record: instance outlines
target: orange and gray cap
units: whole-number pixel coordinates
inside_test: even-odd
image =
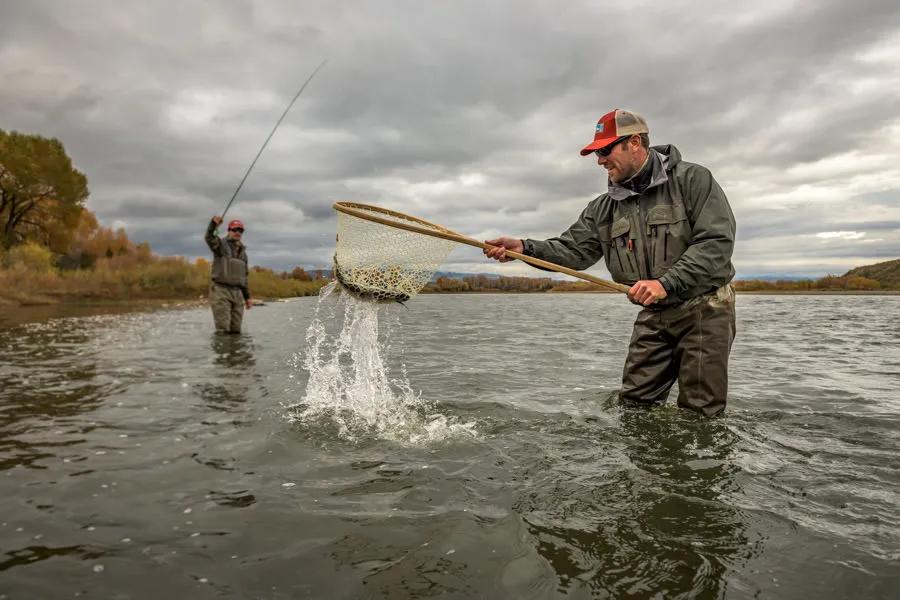
[[[594,140],[580,151],[581,155],[585,156],[614,142],[621,137],[644,133],[649,133],[648,125],[642,116],[632,111],[615,109],[599,118],[595,130]]]

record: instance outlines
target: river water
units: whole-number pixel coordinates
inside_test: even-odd
[[[378,343],[362,368],[333,345],[343,313],[337,298],[307,298],[253,309],[242,336],[216,336],[208,309],[194,308],[59,318],[5,327],[0,338],[0,599],[71,598],[900,598],[900,470],[900,296],[738,296],[738,335],[732,356],[731,389],[726,417],[708,421],[669,405],[649,411],[622,407],[614,399],[636,308],[617,295],[427,295],[377,311]],[[368,399],[355,387],[355,403],[327,410],[342,368],[396,392],[368,403],[369,413],[353,421]]]

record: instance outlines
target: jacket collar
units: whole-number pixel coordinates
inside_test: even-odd
[[[649,183],[643,192],[663,184],[668,181],[669,160],[669,156],[660,153],[655,148],[651,148],[649,152],[648,164],[643,169],[649,169],[651,173]],[[621,185],[608,181],[608,193],[611,198],[618,201],[626,199],[634,196],[638,196],[642,193]],[[641,177],[643,173],[638,173],[632,179]]]

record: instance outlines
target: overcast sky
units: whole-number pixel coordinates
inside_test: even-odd
[[[328,61],[292,109],[252,172],[228,216],[244,220],[251,263],[277,268],[329,266],[337,222],[330,204],[341,199],[376,204],[422,217],[481,240],[501,234],[542,239],[565,231],[588,201],[606,189],[605,171],[580,153],[600,115],[617,106],[643,113],[651,128],[651,143],[674,143],[686,160],[707,166],[725,190],[738,220],[738,240],[734,258],[739,277],[767,274],[818,275],[900,257],[900,5],[894,0],[849,2],[845,0],[734,2],[468,1],[109,1],[0,0],[0,128],[59,138],[90,184],[89,207],[105,226],[124,227],[134,241],[148,240],[158,254],[206,256],[202,235],[210,216],[221,211],[290,98],[322,59]],[[539,275],[525,265],[488,263],[475,248],[456,249],[444,270]]]

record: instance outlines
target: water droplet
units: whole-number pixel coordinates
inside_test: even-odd
[[[296,484],[291,482],[287,482],[282,484],[282,487],[288,488],[295,487],[296,485]]]
[[[93,566],[93,572],[98,573],[100,573],[104,571],[104,566],[101,564],[97,564]]]
[[[192,512],[192,508],[186,508],[183,512],[183,514],[190,514]]]

